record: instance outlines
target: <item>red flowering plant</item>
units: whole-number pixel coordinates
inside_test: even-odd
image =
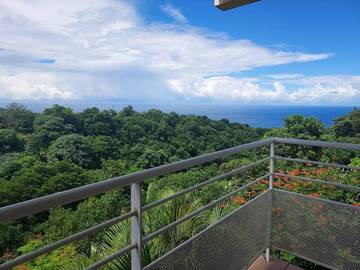
[[[239,205],[242,205],[246,203],[247,202],[246,198],[242,197],[244,196],[237,195],[232,197],[231,196],[231,200],[235,203]]]
[[[274,187],[285,190],[297,192],[308,195],[342,202],[352,204],[356,206],[360,205],[360,194],[354,190],[349,190],[336,187],[335,185],[311,182],[291,178],[296,176],[322,180],[328,182],[340,183],[355,186],[359,186],[360,182],[360,171],[345,171],[341,169],[326,167],[320,167],[316,165],[306,164],[299,164],[293,165],[292,163],[283,161],[278,161],[275,167],[279,168],[276,172],[289,175],[290,177],[280,176],[276,176],[276,182],[278,181],[282,184],[274,184]]]

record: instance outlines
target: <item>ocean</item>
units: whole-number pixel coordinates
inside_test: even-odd
[[[97,107],[101,109],[111,109],[120,110],[124,107],[130,105],[137,111],[145,111],[154,108],[166,112],[175,112],[181,114],[206,115],[211,119],[218,120],[224,118],[234,122],[248,124],[253,127],[271,128],[272,127],[282,127],[285,118],[290,115],[299,114],[306,116],[313,116],[323,122],[327,127],[331,126],[336,118],[352,111],[354,107],[346,106],[284,106],[276,105],[272,106],[268,105],[240,105],[198,104],[157,104],[130,102],[75,102],[57,102],[61,105],[70,107],[77,111],[81,111],[88,107]],[[41,112],[44,108],[51,107],[52,103],[48,102],[19,102],[30,109],[36,112]],[[4,102],[0,102],[0,107],[5,107],[8,103]]]

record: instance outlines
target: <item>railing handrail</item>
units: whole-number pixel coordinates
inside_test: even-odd
[[[16,219],[44,211],[93,196],[104,193],[113,189],[136,183],[142,182],[150,178],[161,176],[171,173],[177,172],[194,166],[203,164],[221,158],[236,154],[243,151],[253,149],[262,146],[268,145],[273,142],[278,143],[325,147],[350,150],[360,150],[360,144],[341,143],[287,138],[270,137],[265,139],[206,154],[196,157],[167,164],[122,176],[87,185],[29,200],[6,206],[0,208],[0,224]]]
[[[287,138],[271,137],[271,141],[277,143],[293,144],[309,146],[325,147],[338,149],[351,150],[360,150],[360,144],[344,143],[333,142],[323,141],[310,140],[300,139]]]
[[[271,142],[271,138],[245,144],[196,157],[167,164],[122,176],[83,186],[41,197],[14,204],[0,208],[0,224],[16,219],[44,211],[93,196],[104,193],[108,191],[135,183],[140,183],[150,178],[161,176],[176,172],[195,166],[199,165],[232,155],[236,154],[243,151],[248,150],[267,145]]]

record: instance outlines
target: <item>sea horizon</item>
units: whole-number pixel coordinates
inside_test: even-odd
[[[103,110],[110,109],[118,111],[127,106],[132,106],[137,112],[143,112],[152,109],[157,109],[166,113],[175,112],[179,114],[204,116],[204,115],[214,120],[227,119],[231,122],[235,122],[243,124],[247,124],[252,127],[267,128],[282,127],[285,117],[296,114],[300,114],[309,117],[313,116],[325,124],[326,127],[331,126],[336,118],[348,113],[352,111],[357,106],[347,106],[299,105],[261,105],[227,104],[205,104],[207,103],[193,104],[178,103],[176,104],[154,103],[148,103],[129,101],[48,101],[41,102],[15,101],[25,106],[29,109],[38,113],[56,104],[72,108],[76,112],[80,112],[89,107],[96,107]],[[4,107],[13,101],[0,101],[0,107]]]

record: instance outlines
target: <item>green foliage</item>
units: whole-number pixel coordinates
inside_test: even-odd
[[[353,158],[351,161],[350,165],[353,166],[355,166],[360,167],[360,158]]]
[[[6,128],[13,129],[20,132],[31,132],[33,123],[34,115],[31,111],[27,110],[25,106],[15,103],[11,103],[5,108],[0,108],[0,128]]]
[[[354,110],[348,114],[344,116],[340,117],[336,119],[335,124],[332,128],[337,138],[338,137],[354,137],[359,136],[360,132],[360,109],[354,108]]]
[[[91,147],[89,143],[85,137],[77,134],[72,134],[70,135],[66,135],[62,136],[52,143],[47,152],[47,157],[49,161],[64,161],[73,163],[83,167],[89,167],[95,161],[94,158]]]
[[[298,138],[310,139],[314,139],[319,138],[324,132],[324,124],[322,123],[314,117],[305,117],[301,115],[293,115],[295,116],[290,116],[285,119],[285,124],[284,122],[285,130],[290,134]]]
[[[130,244],[130,220],[126,220],[109,228],[102,237],[100,241],[93,243],[89,249],[90,253],[80,252],[72,258],[72,263],[64,265],[64,269],[83,269],[98,260],[103,259],[111,255]],[[207,225],[207,221],[201,217],[195,217],[164,233],[160,237],[156,238],[142,248],[142,254],[143,266],[149,263],[172,249],[180,243],[188,239]],[[184,196],[171,201],[144,213],[143,222],[144,233],[148,234],[164,226],[173,222],[182,217],[191,213],[195,210],[200,207],[200,200],[191,200],[189,196]],[[107,270],[131,270],[131,255],[128,253],[115,259],[108,264],[105,268]],[[147,189],[146,200],[146,204],[150,203],[173,194],[174,191],[167,189],[160,190],[153,184]],[[67,212],[64,208],[62,211]]]
[[[265,137],[281,137],[290,138],[311,139],[319,139],[324,133],[325,129],[323,123],[322,123],[314,117],[305,117],[301,115],[294,115],[286,118],[284,122],[284,128],[275,128],[270,130],[265,133]]]
[[[321,160],[329,162],[332,162],[346,165],[350,163],[353,158],[360,157],[359,152],[359,151],[340,150],[332,149],[323,149],[322,154]],[[323,140],[340,142],[347,143],[359,144],[360,142],[360,136],[354,137],[341,137],[335,138],[335,134],[331,133],[322,137]]]
[[[21,147],[21,143],[19,139],[17,138],[17,134],[15,130],[13,129],[0,129],[0,154],[5,154],[3,153],[18,151]]]
[[[75,129],[72,125],[63,123],[65,119],[54,116],[41,114],[36,117],[34,121],[34,133],[32,133],[28,140],[28,144],[27,149],[31,151],[36,153],[43,149],[46,149],[50,144],[53,141],[65,134],[71,133]]]
[[[134,165],[132,165],[127,162],[123,160],[118,160],[108,159],[102,161],[102,170],[106,176],[106,178],[111,178],[119,176],[130,173],[135,172],[139,170],[139,168]]]
[[[87,143],[90,147],[91,152],[93,155],[94,161],[98,162],[97,163],[96,166],[99,167],[100,161],[101,160],[115,159],[119,157],[118,156],[116,152],[113,152],[113,148],[114,149],[120,148],[119,147],[117,140],[112,137],[108,136],[104,136],[100,135],[102,136],[91,137],[87,137]]]
[[[123,212],[128,210],[128,196],[121,190],[109,192],[99,197],[94,197],[80,203],[75,209],[65,208],[59,208],[51,210],[50,214],[47,221],[42,226],[45,241],[49,243],[60,239],[85,229],[89,228],[116,216],[120,216]],[[78,248],[83,251],[87,251],[90,245],[90,241],[100,241],[102,234],[98,234],[87,238],[87,240],[78,243]],[[64,219],[67,222],[64,224]]]
[[[274,137],[293,138],[315,140],[319,140],[325,133],[324,124],[320,122],[320,121],[313,117],[305,117],[301,115],[294,115],[286,118],[284,122],[284,128],[275,128],[270,130],[265,133],[265,137]],[[301,146],[285,145],[279,145],[277,148],[277,154],[279,155],[295,157],[313,160],[317,159],[321,156],[320,149],[316,147]]]
[[[116,224],[109,229],[105,234],[102,242],[99,248],[97,249],[101,256],[105,258],[115,253],[121,249],[127,246],[131,243],[130,236],[130,221],[128,220],[121,223]],[[131,255],[132,254],[128,253],[123,256],[114,260],[106,267],[110,270],[131,270]],[[152,260],[151,251],[150,253],[149,245],[144,245],[142,248],[142,265],[148,265]]]
[[[64,124],[71,127],[75,132],[81,132],[83,128],[82,127],[82,122],[81,122],[78,114],[74,113],[72,109],[70,108],[65,107],[57,105],[52,105],[54,106],[50,108],[46,108],[43,113],[45,115],[50,115],[59,118],[63,119]]]
[[[65,247],[46,254],[28,262],[22,265],[27,268],[23,268],[20,266],[15,268],[15,270],[29,269],[36,270],[44,270],[42,269],[51,270],[56,270],[60,269],[63,265],[67,265],[71,262],[71,258],[75,255],[75,247],[72,245],[70,245]],[[44,246],[44,242],[40,239],[35,239],[30,241],[25,245],[19,248],[18,251],[21,254],[26,254],[39,248]]]
[[[18,176],[23,168],[27,167],[31,167],[36,161],[34,157],[30,155],[26,155],[25,153],[8,153],[1,156],[0,157],[0,179],[3,178],[7,180],[9,180],[14,176]]]
[[[81,252],[76,253],[71,259],[70,261],[63,265],[60,269],[66,270],[70,269],[79,270],[83,270],[88,266],[117,252],[123,248],[130,244],[130,221],[129,220],[116,224],[110,227],[106,232],[103,237],[103,241],[96,245],[91,245],[89,254]],[[131,257],[130,253],[126,253],[126,254],[113,260],[101,269],[108,270],[131,270]],[[152,261],[150,251],[148,245],[144,245],[142,249],[142,265],[146,265]]]
[[[0,254],[2,254],[6,252],[11,252],[22,244],[25,235],[24,230],[27,228],[24,228],[23,224],[16,222],[11,222],[11,223],[4,225],[6,224],[0,224]],[[0,258],[0,264],[3,262],[1,256]]]
[[[178,197],[149,211],[144,217],[144,229],[147,234],[155,231],[183,217],[192,213],[201,206],[201,199],[195,199],[188,195]],[[205,227],[206,221],[202,215],[196,216],[165,232],[151,242],[151,253],[153,257],[157,258],[169,251],[198,232]],[[151,184],[148,188],[146,199],[146,204],[156,201],[169,196],[176,192],[172,190],[159,188],[159,186],[155,184]]]
[[[0,179],[1,188],[0,189],[0,194],[5,195],[0,197],[0,206],[11,204],[41,196],[80,186],[89,183],[89,178],[85,170],[75,164],[62,161],[51,163],[38,162],[34,163],[30,162],[31,166],[25,166],[15,175],[13,175],[10,181]]]
[[[79,116],[81,121],[83,125],[83,131],[85,135],[89,135],[93,136],[104,135],[108,136],[113,134],[115,130],[115,124],[113,118],[117,113],[114,111],[101,111],[97,108],[90,108],[84,110]]]
[[[326,129],[322,123],[314,118],[297,115],[285,119],[284,127],[270,130],[252,128],[245,124],[232,123],[225,119],[214,121],[205,116],[180,115],[173,112],[168,114],[155,109],[139,113],[129,106],[119,111],[90,108],[78,113],[69,108],[58,105],[45,109],[43,113],[35,114],[18,104],[12,104],[5,108],[0,108],[0,207],[22,201],[88,184],[210,152],[219,150],[270,136],[360,143],[359,129],[360,114],[358,109],[336,120],[332,128]],[[36,248],[70,235],[129,211],[129,188],[124,188],[68,205],[0,226],[0,255],[5,252],[13,256],[29,252]],[[124,222],[47,255],[42,256],[25,265],[30,269],[81,269],[100,259],[104,258],[129,243],[129,224]],[[144,218],[144,233],[147,234],[183,216],[267,172],[266,165],[216,182],[146,212]],[[248,151],[230,158],[150,180],[143,185],[146,204],[169,195],[268,155],[268,148]],[[148,243],[142,251],[145,264],[155,259],[210,224],[214,224],[218,219],[261,192],[266,182],[252,189],[240,193],[218,207],[186,222]],[[300,146],[276,146],[277,155],[289,156],[349,164],[360,166],[359,153]],[[295,186],[291,183],[290,187],[308,195],[311,190],[329,198],[358,205],[360,199],[358,194],[329,189],[323,190],[320,185]],[[359,175],[327,171],[317,177],[325,180],[338,178],[342,183],[356,184]],[[129,269],[130,257],[125,256],[110,263],[105,269]],[[294,166],[278,162],[279,168],[293,172]],[[318,173],[310,169],[304,173]]]
[[[112,110],[102,111],[96,108],[89,108],[78,114],[69,108],[58,105],[45,109],[43,113],[35,114],[18,104],[12,104],[5,108],[0,108],[0,206],[3,206],[106,179],[190,157],[254,140],[261,137],[263,130],[223,120],[216,121],[203,117],[179,115],[175,113],[167,114],[157,110],[152,110],[142,113],[135,112],[131,106],[124,108],[120,113]],[[44,240],[49,241],[92,225],[111,214],[118,213],[113,207],[106,207],[106,202],[97,202],[101,207],[80,205],[72,204],[65,210],[59,210],[55,213],[50,213],[50,219],[55,224],[52,232],[47,226],[42,226],[42,231],[50,236]],[[20,228],[16,238],[25,241],[25,231],[38,231],[39,223],[48,220],[49,213],[44,213],[17,222]],[[12,250],[19,242],[5,237],[0,247],[1,252],[7,249]],[[73,221],[63,227],[63,231],[56,232],[68,214],[74,216]],[[102,207],[112,209],[103,215],[95,210]],[[75,227],[76,219],[90,221]],[[219,185],[217,194],[223,193],[223,187]],[[210,189],[205,197],[210,198],[213,193]],[[212,175],[211,171],[208,175],[204,169],[203,178]],[[80,247],[84,249],[89,243],[82,243]],[[185,181],[186,175],[182,175],[179,181]],[[124,198],[128,197],[125,191]]]

